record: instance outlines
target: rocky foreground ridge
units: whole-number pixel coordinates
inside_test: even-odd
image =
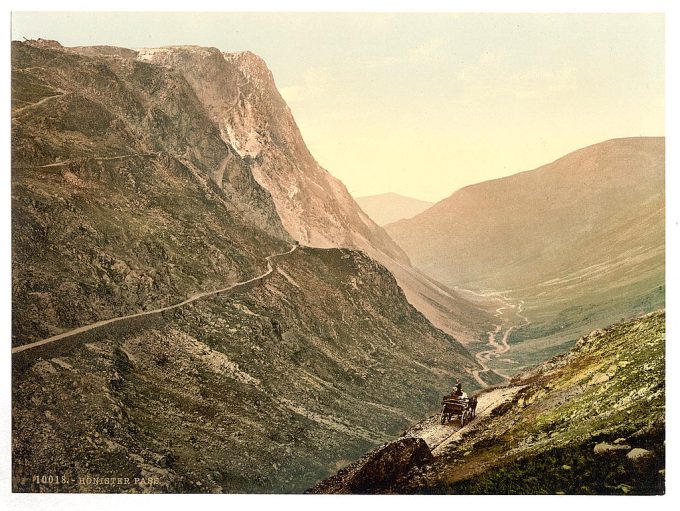
[[[485,494],[662,494],[665,490],[665,313],[660,311],[583,336],[571,351],[517,377],[506,388],[485,390],[479,395],[480,407],[488,400],[488,408],[462,430],[456,425],[440,425],[434,416],[405,431],[403,436],[376,449],[311,489],[310,493],[430,493]],[[487,399],[500,392],[504,393],[504,399]]]

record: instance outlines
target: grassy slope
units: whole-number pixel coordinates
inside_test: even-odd
[[[462,442],[443,454],[427,473],[414,483],[412,491],[459,493],[518,493],[635,494],[655,494],[664,492],[664,469],[665,407],[665,313],[656,312],[635,320],[617,324],[582,338],[571,352],[551,360],[514,383],[527,385],[512,403],[499,409],[489,421],[475,426]],[[594,446],[601,442],[613,443],[618,439],[625,444],[650,450],[654,454],[647,460],[637,464],[626,458],[626,450],[607,455],[594,453]]]
[[[514,330],[509,339],[511,347],[505,362],[492,359],[493,367],[511,374],[567,349],[576,338],[593,329],[664,306],[664,138],[632,138],[612,140],[579,150],[539,169],[467,187],[414,218],[389,225],[385,228],[404,247],[414,264],[441,281],[473,288],[503,290],[509,298],[524,301],[524,312],[532,324]]]

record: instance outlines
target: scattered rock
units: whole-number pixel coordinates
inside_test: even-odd
[[[56,364],[62,368],[68,370],[73,370],[73,368],[70,364],[59,358],[52,358],[51,361],[52,362]]]
[[[637,462],[646,460],[653,457],[653,452],[646,449],[640,448],[634,448],[627,454],[627,458],[632,461]]]
[[[619,451],[624,451],[632,449],[629,445],[623,444],[618,444],[616,445],[603,442],[596,445],[595,444],[594,451],[595,454],[610,454]]]
[[[609,374],[597,372],[591,379],[588,383],[588,385],[598,385],[607,382],[610,378]]]
[[[617,438],[614,442],[614,444],[622,444],[627,440],[624,438]]]

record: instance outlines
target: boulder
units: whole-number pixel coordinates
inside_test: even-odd
[[[608,374],[599,372],[598,371],[591,379],[588,383],[588,385],[598,385],[606,382],[609,381],[610,377]]]
[[[423,466],[432,460],[433,456],[427,444],[422,438],[408,437],[402,437],[395,441],[387,443],[371,451],[355,462],[341,470],[335,475],[323,481],[310,489],[307,493],[371,493],[389,488],[406,479],[409,474],[415,472],[416,468]]]
[[[425,441],[421,438],[405,437],[389,443],[382,447],[375,450],[369,458],[355,473],[350,485],[354,491],[358,491],[389,486],[405,476],[411,468],[422,465],[432,460],[433,456]]]
[[[640,448],[633,448],[627,455],[628,459],[635,462],[639,462],[644,461],[653,457],[653,452],[646,449]]]
[[[630,445],[622,444],[611,444],[604,442],[602,442],[595,445],[594,450],[594,454],[610,454],[614,453],[618,451],[626,451],[631,449]]]

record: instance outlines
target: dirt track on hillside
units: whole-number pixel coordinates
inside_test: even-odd
[[[274,268],[272,261],[274,258],[290,254],[297,249],[298,245],[294,245],[289,251],[270,255],[265,258],[267,265],[267,270],[262,274],[254,277],[245,281],[235,283],[220,289],[194,294],[182,302],[165,307],[146,311],[134,314],[112,318],[74,329],[39,341],[15,347],[11,350],[13,355],[19,353],[62,340],[111,324],[128,321],[145,316],[156,315],[188,304],[200,299],[209,297],[234,290],[262,280],[273,272]]]
[[[511,400],[524,386],[511,386],[498,388],[478,394],[477,416],[470,422],[461,428],[459,421],[455,420],[443,425],[439,423],[439,414],[433,416],[421,422],[409,430],[405,435],[422,438],[436,457],[449,444],[460,441],[465,432],[490,415],[492,411],[500,405]]]

